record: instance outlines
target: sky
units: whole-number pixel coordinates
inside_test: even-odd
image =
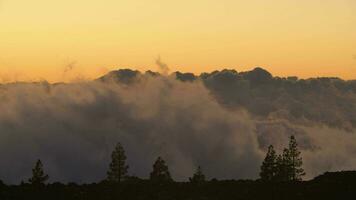
[[[113,69],[122,68],[129,68],[141,70],[158,70],[155,61],[159,56],[174,71],[192,72],[197,73],[227,68],[245,71],[258,66],[266,69],[277,76],[286,76],[295,75],[303,78],[322,76],[337,76],[346,79],[356,79],[356,0],[350,0],[193,0],[142,0],[138,1],[118,0],[63,0],[59,1],[37,0],[0,0],[0,82],[28,80],[69,81],[95,78]]]

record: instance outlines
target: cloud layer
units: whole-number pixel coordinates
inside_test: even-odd
[[[51,181],[64,181],[89,182],[103,180],[110,160],[110,154],[116,142],[120,141],[125,147],[130,167],[130,174],[142,177],[147,177],[157,156],[162,156],[169,164],[173,177],[177,180],[186,180],[200,164],[209,178],[258,178],[259,167],[268,144],[273,144],[280,150],[287,145],[288,138],[292,133],[296,136],[302,150],[307,174],[309,178],[328,170],[356,169],[356,139],[354,128],[335,127],[319,121],[295,119],[289,112],[274,111],[266,115],[259,115],[251,111],[249,107],[231,103],[235,98],[245,95],[241,89],[234,93],[229,92],[230,83],[216,82],[200,77],[194,77],[190,74],[186,75],[189,81],[177,80],[178,75],[162,76],[152,73],[141,74],[133,71],[121,71],[119,77],[113,71],[109,76],[96,81],[66,84],[31,83],[17,84],[8,84],[0,86],[0,158],[0,179],[13,184],[30,177],[32,167],[36,159],[42,159],[46,170],[51,177]],[[265,80],[258,76],[249,78],[255,79],[254,83]],[[180,73],[181,78],[186,76]]]

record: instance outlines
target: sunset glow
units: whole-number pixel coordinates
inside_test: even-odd
[[[191,1],[143,0],[139,1],[109,0],[93,1],[75,0],[50,1],[44,0],[0,0],[0,81],[47,80],[54,82],[96,78],[110,70],[127,67],[140,70],[158,70],[154,60],[159,56],[167,63],[172,71],[191,71],[195,73],[226,68],[231,68],[241,71],[249,70],[257,66],[263,67],[277,76],[297,75],[304,78],[320,76],[337,76],[347,79],[356,79],[356,0],[275,0],[271,1],[259,0],[244,1],[240,0],[199,0]]]

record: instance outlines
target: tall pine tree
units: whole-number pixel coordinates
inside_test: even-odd
[[[289,168],[290,174],[289,172],[290,178],[289,176],[290,180],[295,181],[301,181],[303,176],[305,175],[304,169],[302,167],[303,163],[301,155],[301,153],[298,149],[298,145],[294,136],[291,136],[290,139],[288,151],[288,156]]]
[[[265,158],[262,164],[260,174],[261,180],[266,181],[271,181],[275,180],[277,171],[277,156],[275,151],[273,145],[268,146],[268,150]]]
[[[285,148],[283,151],[282,155],[278,155],[277,159],[276,160],[276,180],[279,181],[290,181],[290,176],[291,178],[290,172],[291,174],[290,166],[289,149]]]
[[[158,157],[153,166],[153,170],[150,174],[150,180],[156,182],[170,182],[174,180],[171,177],[168,167],[165,162],[161,157]]]
[[[41,185],[45,184],[45,183],[49,178],[49,176],[48,175],[44,173],[43,166],[41,160],[37,160],[37,161],[34,168],[32,170],[32,176],[29,180],[29,182],[33,185]]]
[[[294,136],[291,136],[288,148],[284,148],[283,154],[277,157],[277,166],[276,177],[278,181],[301,181],[303,176],[305,175],[304,169],[302,167],[302,163],[303,165],[301,154],[299,150],[298,151],[298,146],[296,140]]]
[[[114,151],[113,151],[111,156],[112,160],[109,167],[109,171],[107,173],[107,180],[111,182],[116,182],[118,183],[125,179],[127,176],[129,166],[127,165],[126,164],[126,158],[127,160],[123,146],[119,143],[116,146]]]

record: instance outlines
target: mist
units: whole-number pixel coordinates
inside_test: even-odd
[[[17,183],[30,177],[34,162],[38,159],[42,160],[46,171],[50,176],[50,181],[75,182],[81,183],[99,181],[105,178],[110,160],[110,154],[117,142],[121,142],[126,150],[130,175],[147,178],[157,157],[162,156],[168,163],[174,180],[184,181],[191,175],[199,164],[208,178],[229,179],[253,179],[258,177],[259,168],[268,146],[273,143],[279,152],[286,146],[290,135],[295,135],[301,150],[308,179],[326,171],[356,169],[356,136],[352,121],[346,126],[333,125],[327,121],[295,115],[280,103],[277,110],[256,110],[261,104],[255,106],[242,104],[250,98],[246,92],[253,89],[235,83],[235,93],[228,92],[232,85],[225,79],[221,82],[211,78],[213,74],[203,74],[199,77],[189,74],[175,73],[169,76],[150,72],[143,74],[137,71],[122,70],[112,72],[97,80],[64,84],[32,83],[23,83],[5,84],[0,86],[0,147],[0,179],[10,183]],[[248,85],[267,82],[260,76],[248,76],[252,80]],[[257,100],[252,97],[249,102]]]

